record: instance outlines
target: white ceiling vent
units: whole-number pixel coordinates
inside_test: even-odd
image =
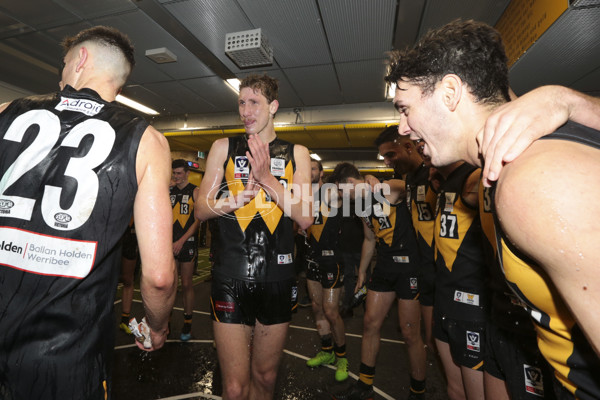
[[[149,49],[145,51],[145,56],[149,58],[155,62],[159,64],[165,63],[176,62],[177,60],[177,56],[171,52],[171,51],[164,47],[161,48]]]
[[[226,34],[225,45],[225,52],[239,68],[244,68],[258,66],[269,65],[273,63],[273,51],[265,35],[261,33],[261,28],[256,29],[231,33]]]

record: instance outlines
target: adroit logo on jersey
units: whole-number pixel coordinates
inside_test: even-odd
[[[90,100],[84,99],[78,99],[65,97],[61,96],[61,100],[55,109],[59,111],[70,111],[79,112],[89,116],[93,116],[99,113],[105,105]]]

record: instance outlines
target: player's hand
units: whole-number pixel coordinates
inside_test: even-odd
[[[366,184],[367,184],[371,187],[371,191],[375,193],[376,192],[380,191],[382,187],[382,183],[375,176],[368,174],[370,175],[365,175],[364,179]]]
[[[168,334],[168,329],[165,329],[161,332],[156,332],[152,330],[150,331],[151,343],[151,347],[146,348],[143,343],[137,340],[135,341],[138,348],[144,351],[149,352],[157,350],[163,347],[166,341]]]
[[[366,279],[366,272],[363,272],[359,271],[357,275],[357,282],[354,291],[356,294],[365,283]]]
[[[271,176],[269,145],[268,143],[263,143],[262,140],[255,135],[251,135],[248,139],[248,143],[250,151],[246,153],[252,169],[252,174],[257,183],[261,183]]]
[[[183,247],[184,241],[179,240],[175,242],[173,242],[173,253],[176,257],[177,256]]]
[[[483,175],[483,184],[489,186],[491,182],[497,180],[503,165],[514,160],[537,139],[554,131],[568,120],[570,111],[567,105],[561,101],[557,92],[560,88],[553,86],[543,86],[495,109],[486,121],[484,126],[478,134],[479,150],[485,160]]]

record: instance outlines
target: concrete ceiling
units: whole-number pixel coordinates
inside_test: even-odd
[[[82,29],[99,24],[113,26],[127,33],[135,44],[137,64],[123,94],[161,112],[151,120],[169,139],[173,151],[207,151],[214,139],[240,132],[235,94],[222,79],[266,72],[280,81],[280,110],[276,118],[278,135],[308,147],[321,155],[327,168],[342,160],[354,161],[361,167],[380,167],[372,141],[383,128],[396,120],[397,115],[386,98],[384,80],[386,51],[411,44],[430,28],[439,26],[456,18],[472,18],[496,25],[509,5],[508,0],[255,0],[29,0],[23,2],[0,0],[0,101],[7,101],[26,94],[51,92],[57,89],[61,39]],[[562,84],[593,94],[600,94],[600,0],[534,0],[538,4],[549,4],[561,10],[559,17],[511,67],[511,84],[517,95],[543,84]],[[259,28],[273,48],[273,64],[261,67],[239,68],[225,53],[225,34]],[[178,59],[172,63],[158,64],[144,56],[146,50],[167,47]],[[509,20],[509,24],[518,25],[519,21]]]

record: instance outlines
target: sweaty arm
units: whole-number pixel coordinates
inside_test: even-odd
[[[370,266],[372,258],[374,254],[376,246],[376,237],[374,233],[367,225],[363,220],[363,225],[364,237],[362,247],[356,286],[354,292],[356,293],[366,282],[366,275],[367,271]]]
[[[497,184],[496,195],[496,212],[503,231],[510,242],[544,269],[556,287],[595,350],[600,356],[600,320],[597,314],[600,307],[600,267],[598,263],[600,234],[595,216],[600,212],[597,187],[590,184],[590,178],[600,174],[599,150],[579,144],[560,140],[535,141],[521,156],[506,166]],[[557,182],[567,182],[566,192],[557,186]]]
[[[301,229],[306,229],[313,223],[314,219],[311,211],[312,207],[312,192],[310,176],[311,168],[309,152],[306,147],[299,145],[294,145],[294,157],[296,165],[296,171],[294,172],[292,190],[287,190],[270,171],[270,159],[268,143],[262,143],[260,139],[252,135],[248,140],[250,151],[247,155],[252,167],[252,174],[254,178],[284,212],[287,215],[298,224]]]
[[[504,164],[512,161],[517,157],[535,140],[554,131],[569,120],[600,130],[600,98],[589,96],[577,91],[561,86],[550,85],[537,88],[512,101],[497,108],[488,118],[478,137],[479,143],[479,149],[485,160],[485,165],[483,173],[483,183],[489,187],[490,181],[496,181]]]
[[[134,218],[136,226],[136,232],[142,265],[140,286],[147,322],[151,330],[152,346],[151,351],[162,347],[166,339],[168,322],[176,294],[176,272],[172,249],[172,210],[169,198],[168,186],[171,174],[171,161],[169,147],[165,137],[149,125],[143,135],[139,147],[136,160],[136,172],[138,183],[138,189],[134,204]],[[137,347],[144,348],[139,342]]]

